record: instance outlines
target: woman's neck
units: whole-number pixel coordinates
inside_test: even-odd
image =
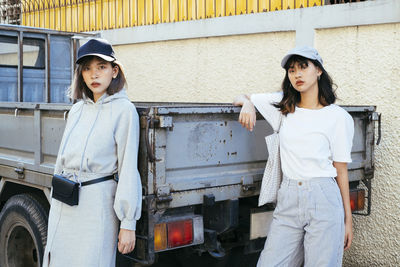
[[[301,99],[299,103],[296,105],[302,108],[311,109],[319,109],[323,107],[325,107],[319,102],[318,93],[318,86],[315,87],[317,88],[313,88],[312,90],[307,90],[306,92],[302,92],[300,93],[301,97]]]
[[[94,103],[96,103],[100,97],[101,98],[104,94],[104,91],[103,93],[97,94],[93,94],[93,99],[92,99]]]

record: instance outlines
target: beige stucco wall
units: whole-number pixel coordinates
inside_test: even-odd
[[[275,90],[279,88],[281,78],[284,73],[279,64],[281,56],[295,44],[295,32],[281,32],[277,33],[256,34],[241,36],[219,37],[157,42],[117,46],[115,48],[117,56],[126,67],[126,73],[129,87],[128,94],[133,101],[208,102],[231,102],[233,97],[241,92],[250,92],[261,91],[266,88]]]
[[[400,266],[400,177],[400,120],[399,116],[400,100],[400,64],[398,58],[400,54],[400,24],[388,24],[318,30],[315,35],[315,45],[324,59],[326,69],[330,72],[338,86],[339,103],[353,105],[376,105],[378,112],[382,112],[382,140],[380,145],[375,148],[376,170],[373,182],[372,215],[366,217],[354,216],[354,228],[355,236],[352,248],[345,253],[345,266]],[[158,42],[116,46],[117,55],[125,65],[129,84],[129,97],[135,101],[172,101],[209,102],[230,102],[238,93],[250,93],[278,90],[284,73],[280,66],[280,61],[285,52],[295,45],[295,32],[271,33]]]
[[[400,134],[400,64],[399,60],[400,50],[400,23],[397,24],[374,25],[368,26],[329,29],[317,31],[315,41],[316,46],[324,58],[326,67],[332,75],[339,87],[338,94],[341,99],[338,103],[356,105],[376,105],[378,112],[382,113],[382,141],[375,151],[376,166],[375,176],[373,182],[372,215],[367,217],[353,216],[355,238],[351,250],[345,253],[345,266],[400,266]]]

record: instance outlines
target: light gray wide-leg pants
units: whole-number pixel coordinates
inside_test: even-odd
[[[342,261],[344,245],[344,210],[341,196],[339,188],[334,178],[314,178],[310,180],[296,180],[284,178],[278,193],[277,206],[274,212],[272,221],[265,245],[258,262],[257,267],[284,266],[291,267],[302,266],[303,262],[305,267],[317,266],[320,267],[334,267],[342,265]]]

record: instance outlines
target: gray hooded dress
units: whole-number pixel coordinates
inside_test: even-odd
[[[131,230],[136,230],[136,221],[140,218],[141,210],[141,181],[137,166],[137,161],[139,137],[139,120],[137,112],[134,106],[127,97],[125,90],[110,96],[105,94],[95,103],[89,99],[82,100],[72,106],[60,146],[55,168],[55,174],[76,175],[81,182],[106,176],[118,172],[119,176],[119,183],[112,180],[86,186],[80,188],[79,205],[71,206],[52,199],[49,217],[47,244],[44,255],[43,266],[60,267],[64,266],[85,267],[103,267],[115,266],[115,260],[117,244],[118,227]]]

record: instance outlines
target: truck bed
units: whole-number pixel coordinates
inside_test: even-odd
[[[144,195],[154,195],[158,204],[171,208],[203,203],[203,195],[213,194],[218,201],[258,195],[260,183],[268,154],[265,143],[264,137],[272,132],[271,126],[258,114],[255,130],[250,132],[243,128],[237,121],[240,108],[228,104],[162,103],[135,103],[140,116],[141,126],[139,165],[143,185]],[[19,179],[37,186],[50,187],[52,175],[60,141],[65,127],[67,113],[72,105],[65,104],[9,103],[0,103],[0,176]],[[374,125],[372,118],[375,111],[375,106],[343,106],[352,116],[355,122],[355,132],[352,151],[352,163],[348,164],[350,181],[358,181],[372,175],[373,164]]]

